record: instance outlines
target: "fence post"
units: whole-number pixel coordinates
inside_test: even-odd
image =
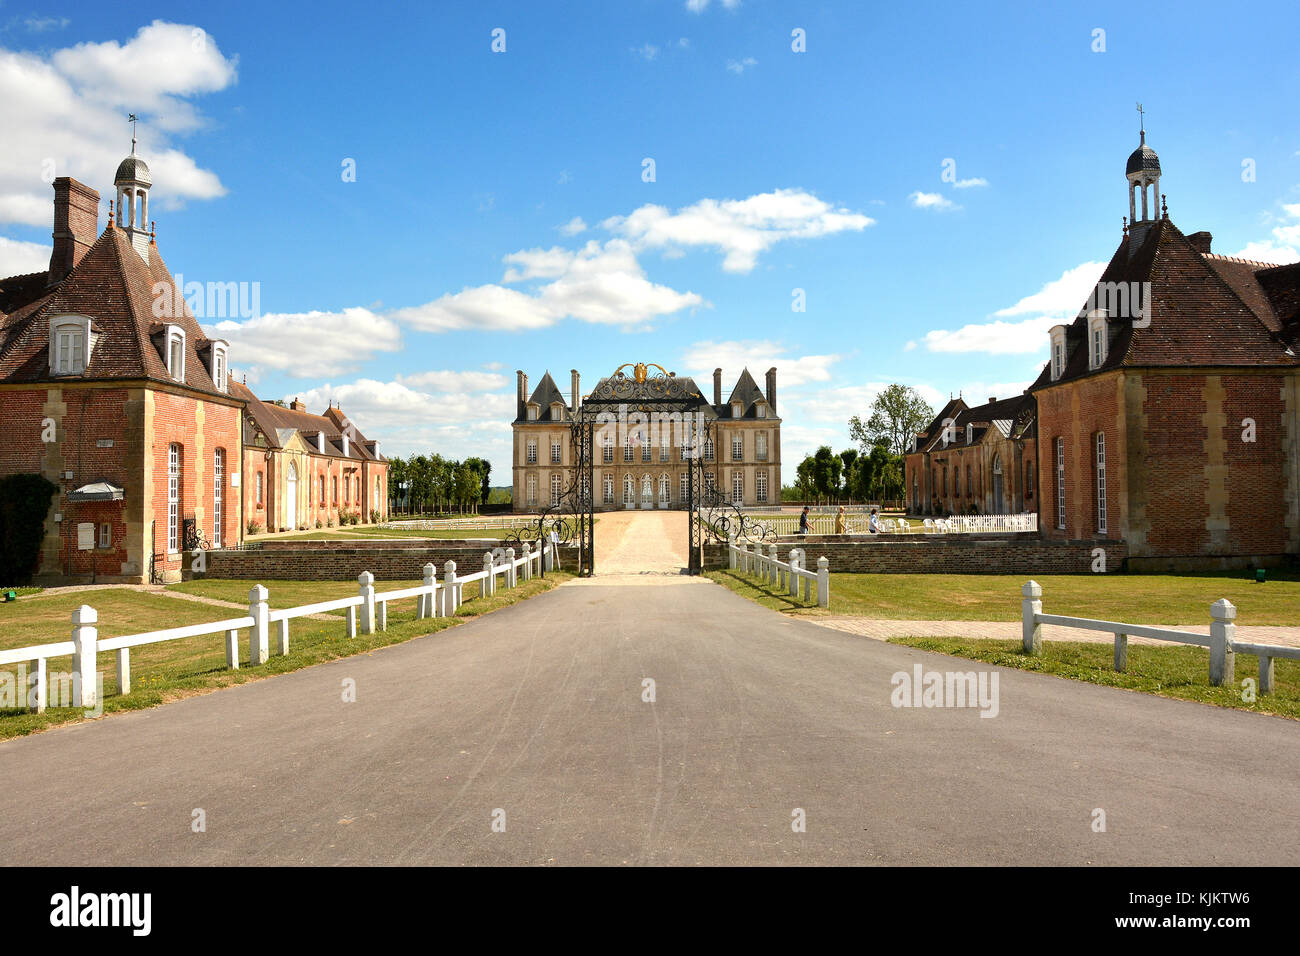
[[[1127,662],[1128,638],[1127,634],[1116,634],[1114,641],[1114,670],[1118,672],[1122,672],[1126,670]]]
[[[495,576],[492,556],[490,552],[485,552],[484,557],[483,568],[485,575],[480,581],[480,597],[485,598],[491,595],[493,591],[495,582]]]
[[[776,543],[769,544],[769,564],[767,570],[767,578],[769,585],[775,586],[777,582],[777,577],[778,571],[777,567],[778,557]]]
[[[1274,658],[1261,653],[1258,658],[1259,668],[1259,693],[1269,693],[1273,690],[1275,671],[1274,662]]]
[[[517,579],[516,554],[513,546],[506,549],[507,564],[506,577],[506,587],[513,588],[517,587]]]
[[[1210,628],[1210,652],[1209,681],[1212,686],[1230,685],[1234,683],[1234,659],[1233,640],[1235,636],[1235,606],[1224,598],[1211,605],[1212,624]]]
[[[817,576],[818,580],[818,605],[821,607],[829,607],[829,562],[827,558],[823,556],[818,558],[817,566],[818,566]]]
[[[804,577],[804,586],[803,597],[805,602],[810,602],[812,593],[813,581],[811,577]],[[799,559],[801,568],[807,570],[806,550],[803,548],[799,548]]]
[[[417,605],[417,618],[433,617],[437,615],[435,600],[436,593],[435,568],[432,563],[426,563],[423,569],[423,586],[429,589],[427,593],[420,595]]]
[[[73,657],[74,705],[86,708],[95,707],[96,691],[95,673],[97,649],[97,611],[92,607],[83,604],[72,612],[71,619],[73,624],[72,637],[75,648]]]
[[[238,630],[228,630],[225,635],[225,644],[227,664],[227,669],[239,669],[239,659]]]
[[[370,571],[364,571],[358,576],[360,596],[363,600],[360,609],[360,631],[365,634],[373,634],[376,629],[376,615],[374,577]]]
[[[746,541],[741,541],[738,546],[739,551],[738,560],[738,564],[739,570],[743,573],[748,573],[748,545]]]
[[[444,595],[443,602],[443,616],[450,617],[454,615],[457,607],[456,564],[454,560],[449,560],[445,563],[444,570],[443,591]]]
[[[380,631],[386,631],[387,627],[387,601],[379,601],[377,605],[377,629]]]
[[[30,686],[35,688],[35,713],[45,713],[47,705],[47,664],[45,658],[39,658],[33,662],[34,668],[28,680]]]
[[[268,657],[269,634],[268,636],[269,613],[267,601],[269,593],[267,589],[258,583],[249,591],[249,614],[253,619],[254,623],[250,633],[250,665],[255,666],[265,663]]]
[[[734,532],[729,532],[728,537],[728,568],[734,571],[737,567],[736,544],[736,540]]]
[[[128,694],[131,688],[130,665],[130,648],[124,647],[118,649],[116,659],[117,685],[119,694]]]
[[[1036,656],[1041,655],[1042,647],[1041,624],[1035,619],[1042,611],[1042,587],[1036,582],[1031,580],[1022,586],[1022,648],[1024,653]]]
[[[289,652],[289,618],[281,618],[278,622],[278,652],[280,656],[286,656]]]
[[[792,548],[789,553],[788,558],[788,562],[790,566],[788,583],[790,596],[797,598],[799,577],[798,571],[800,566],[800,556],[797,548]]]
[[[525,582],[531,580],[532,564],[532,560],[531,547],[529,542],[525,541],[521,544],[524,561],[523,562],[524,578]]]
[[[543,538],[539,543],[543,550],[543,571],[549,571],[554,569],[554,554],[548,538]]]

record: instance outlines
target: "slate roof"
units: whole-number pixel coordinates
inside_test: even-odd
[[[535,404],[540,406],[537,421],[552,421],[551,410],[553,403],[557,402],[569,409],[567,404],[553,379],[547,371],[534,390],[528,404]]]
[[[978,445],[987,431],[994,430],[1002,438],[1026,439],[1036,437],[1036,400],[1028,394],[1023,394],[971,407],[960,398],[949,401],[923,434],[920,450],[926,452]],[[943,442],[943,420],[949,417],[954,418],[952,440],[945,446]],[[967,424],[971,426],[971,441],[967,444]]]
[[[1059,380],[1051,382],[1049,362],[1029,390],[1036,390],[1118,368],[1200,367],[1288,367],[1300,364],[1298,357],[1286,353],[1291,336],[1280,314],[1294,322],[1300,270],[1201,253],[1169,219],[1139,225],[1122,240],[1098,282],[1150,282],[1149,325],[1136,329],[1132,318],[1112,317],[1108,322],[1107,356],[1099,368],[1088,369],[1087,316],[1091,295],[1067,329],[1065,370]]]
[[[109,226],[103,231],[75,268],[54,287],[42,288],[41,273],[0,279],[0,383],[66,381],[147,380],[173,385],[178,384],[167,372],[163,356],[151,337],[161,324],[174,323],[186,332],[185,387],[212,395],[220,395],[199,352],[209,341],[189,311],[154,243],[148,247],[149,261],[145,262],[132,246],[125,231]],[[89,316],[99,337],[86,370],[79,375],[51,376],[49,369],[49,317],[66,313]],[[153,289],[159,282],[170,286],[171,294],[155,297]]]
[[[244,384],[232,381],[230,387],[231,394],[245,401],[247,415],[266,439],[270,448],[283,448],[297,431],[312,448],[316,447],[316,436],[322,432],[326,437],[325,454],[337,457],[344,457],[342,446],[342,427],[349,422],[339,408],[331,406],[325,415],[317,415],[262,401]],[[351,423],[348,459],[365,461],[382,461],[387,460],[377,451],[377,443],[371,442]],[[376,446],[373,451],[367,445]]]
[[[757,419],[755,408],[758,402],[766,402],[766,397],[746,368],[739,378],[727,402],[716,406],[708,402],[704,394],[691,377],[654,375],[639,383],[631,376],[623,374],[602,377],[583,401],[583,406],[616,408],[620,404],[628,404],[629,410],[703,412],[707,419],[732,419],[731,402],[739,400],[745,403],[740,419]],[[527,404],[538,404],[538,418],[530,423],[525,415],[516,418],[515,423],[533,424],[551,422],[551,403],[558,402],[564,404],[566,415],[572,415],[572,406],[564,400],[548,371],[534,390]],[[764,421],[780,422],[779,418],[769,409]]]

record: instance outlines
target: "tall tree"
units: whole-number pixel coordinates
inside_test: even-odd
[[[830,446],[820,446],[814,455],[813,477],[817,494],[829,497],[836,495],[839,490],[842,461],[832,450]]]
[[[847,449],[839,453],[842,464],[843,492],[845,496],[854,497],[852,486],[858,454],[857,449]]]
[[[878,394],[871,407],[869,416],[865,424],[857,414],[849,420],[850,436],[858,442],[863,455],[869,455],[873,446],[883,438],[890,452],[900,456],[906,454],[915,435],[933,419],[934,412],[930,405],[911,387],[895,383],[889,385]]]

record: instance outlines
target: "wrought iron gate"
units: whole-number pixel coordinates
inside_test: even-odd
[[[776,530],[758,517],[745,513],[738,503],[731,501],[710,477],[707,469],[716,457],[706,453],[715,447],[713,421],[706,419],[698,429],[691,429],[687,439],[690,443],[686,448],[688,458],[687,491],[690,549],[688,564],[688,574],[697,575],[703,571],[703,544],[726,542],[732,539],[754,542],[776,539]]]
[[[593,424],[585,414],[585,409],[579,407],[570,426],[570,456],[575,465],[567,485],[548,489],[548,504],[541,512],[537,520],[524,527],[513,530],[506,539],[516,545],[526,541],[547,548],[553,543],[562,546],[576,545],[578,549],[577,575],[589,578],[594,572],[594,535]]]

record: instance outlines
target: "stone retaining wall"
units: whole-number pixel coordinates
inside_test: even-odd
[[[425,564],[432,562],[437,570],[438,580],[442,579],[446,560],[455,560],[458,573],[469,574],[483,570],[483,554],[504,543],[489,544],[458,541],[442,541],[428,546],[408,546],[402,541],[396,546],[391,542],[364,542],[358,547],[352,542],[315,541],[316,548],[282,546],[243,551],[212,551],[207,554],[207,577],[258,580],[355,580],[363,571],[371,571],[379,581],[419,579]],[[561,569],[573,569],[577,563],[577,547],[559,548]]]

